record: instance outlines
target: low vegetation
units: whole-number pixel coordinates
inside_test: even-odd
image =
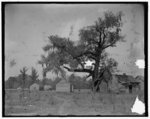
[[[25,97],[21,102],[19,99],[20,92],[15,90],[7,90],[6,93],[5,102],[6,100],[5,109],[5,114],[8,115],[59,115],[136,115],[132,113],[131,112],[131,108],[134,103],[137,94],[116,94],[100,93],[96,93],[94,97],[94,100],[92,99],[91,92],[75,93],[60,92],[44,91],[33,91],[28,94],[30,92],[26,91],[25,93]]]

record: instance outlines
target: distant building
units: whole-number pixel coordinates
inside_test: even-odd
[[[50,90],[52,90],[52,86],[50,85],[44,85],[44,89],[45,91]]]
[[[63,79],[59,81],[56,86],[56,91],[61,92],[70,92],[70,83],[66,80]]]
[[[39,84],[35,83],[30,86],[30,90],[39,90],[40,87]]]
[[[133,76],[124,74],[122,75],[116,75],[118,78],[118,82],[126,88],[127,88],[129,93],[131,93],[134,92],[132,93],[139,91],[140,82],[135,78]]]
[[[144,77],[142,76],[138,76],[135,78],[139,83],[140,81],[140,90],[144,90]]]
[[[83,81],[76,81],[78,80],[71,82],[70,84],[71,88],[70,86],[71,90],[71,92],[90,92],[92,88],[91,87],[91,81],[85,81],[87,80]]]

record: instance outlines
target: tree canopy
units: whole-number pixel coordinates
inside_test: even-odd
[[[40,64],[45,65],[45,70],[46,72],[51,71],[63,72],[63,69],[67,69],[68,71],[75,72],[84,72],[89,74],[89,76],[92,76],[93,81],[98,80],[100,75],[101,70],[105,68],[109,68],[112,72],[116,68],[118,63],[112,58],[108,58],[108,54],[106,53],[106,49],[109,47],[115,47],[117,42],[122,41],[124,37],[121,34],[122,20],[121,22],[122,12],[115,14],[109,11],[104,13],[104,17],[102,18],[98,18],[96,22],[92,25],[82,28],[79,32],[79,39],[77,44],[75,44],[75,42],[68,38],[62,37],[57,36],[59,35],[51,35],[47,38],[49,38],[49,44],[48,44],[42,49],[45,51],[45,55],[41,55],[43,56],[39,62]],[[89,68],[85,67],[86,61],[90,61],[94,61],[93,66],[94,67]]]

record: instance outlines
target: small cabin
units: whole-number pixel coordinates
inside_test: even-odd
[[[45,91],[50,90],[52,90],[52,86],[50,85],[44,85],[44,89]]]
[[[75,82],[71,82],[70,86],[72,86],[70,88],[71,92],[91,92],[92,87],[91,86],[91,82],[87,81],[77,82],[79,81],[73,81]]]
[[[70,83],[66,80],[62,79],[57,83],[56,87],[56,91],[61,92],[70,92]]]
[[[39,84],[35,83],[30,86],[30,90],[39,90],[39,86],[40,88]]]

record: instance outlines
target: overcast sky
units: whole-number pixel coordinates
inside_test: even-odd
[[[135,76],[144,74],[143,69],[138,69],[134,62],[138,59],[144,59],[144,15],[143,6],[134,4],[90,4],[92,5],[86,4],[71,4],[66,5],[60,4],[12,4],[10,5],[6,5],[5,10],[5,76],[6,80],[9,76],[15,76],[19,74],[19,70],[24,66],[28,67],[28,74],[32,73],[31,72],[31,67],[35,67],[38,71],[41,79],[42,71],[42,67],[36,63],[40,58],[41,54],[43,54],[42,47],[47,43],[49,35],[59,35],[65,37],[69,37],[70,30],[72,26],[72,35],[70,36],[71,40],[76,41],[80,38],[78,38],[79,29],[85,26],[94,24],[98,17],[102,17],[104,12],[109,10],[115,12],[121,11],[124,13],[123,20],[122,18],[124,24],[122,29],[122,33],[126,36],[125,38],[126,42],[122,43],[118,43],[116,48],[110,48],[107,50],[112,58],[113,56],[117,60],[119,64],[118,68],[120,71],[120,73],[124,73],[131,74]],[[52,77],[49,73],[48,78]]]

